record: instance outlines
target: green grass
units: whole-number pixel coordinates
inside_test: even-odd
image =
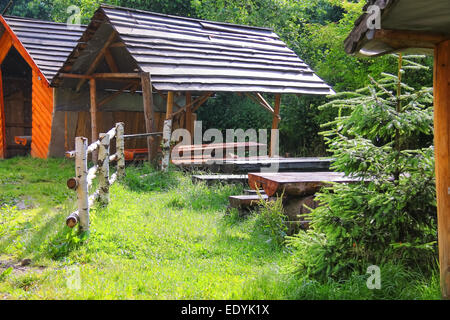
[[[25,158],[0,161],[0,263],[16,263],[28,257],[33,263],[29,266],[11,271],[0,265],[0,298],[13,299],[439,299],[439,280],[437,274],[431,277],[405,271],[401,266],[387,266],[382,269],[383,289],[374,291],[366,288],[367,275],[359,275],[342,282],[330,281],[324,284],[289,275],[285,270],[291,258],[290,252],[271,237],[261,226],[260,216],[254,215],[246,219],[239,219],[235,213],[225,214],[229,195],[242,193],[242,187],[223,185],[208,187],[203,184],[193,184],[189,175],[176,171],[165,174],[153,171],[147,167],[128,168],[126,180],[111,187],[111,204],[106,208],[93,208],[91,212],[91,232],[89,238],[80,238],[75,231],[64,226],[66,216],[75,209],[75,194],[65,186],[65,181],[73,175],[73,162],[66,160],[40,160]],[[77,288],[69,285],[73,274],[79,272],[81,286]]]

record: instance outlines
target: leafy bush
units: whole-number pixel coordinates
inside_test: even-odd
[[[286,222],[287,218],[284,214],[283,206],[282,201],[283,197],[279,197],[276,201],[270,201],[260,200],[260,208],[257,214],[258,215],[255,227],[260,230],[269,235],[270,237],[276,244],[281,245],[285,240],[287,229]]]
[[[403,59],[400,55],[398,75],[387,74],[379,81],[371,80],[371,85],[352,93],[344,93],[321,108],[336,107],[341,115],[330,124],[331,129],[323,133],[334,158],[333,169],[361,179],[361,182],[347,185],[337,184],[323,190],[318,196],[321,206],[311,212],[312,229],[306,233],[302,232],[288,241],[294,249],[294,271],[307,273],[316,278],[325,279],[329,277],[340,278],[347,277],[354,272],[363,272],[370,264],[382,265],[390,261],[403,261],[407,266],[414,267],[418,266],[427,272],[436,260],[436,217],[433,149],[431,145],[433,116],[431,88],[414,89],[402,81],[406,69],[420,70],[424,68],[411,57]]]

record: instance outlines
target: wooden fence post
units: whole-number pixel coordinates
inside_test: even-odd
[[[78,211],[80,223],[80,231],[83,232],[88,231],[90,223],[89,218],[89,194],[87,180],[88,169],[87,166],[87,156],[88,140],[83,137],[77,137],[75,142],[76,146],[76,160],[75,158],[76,166],[76,176],[78,180],[77,193],[77,197]]]
[[[162,148],[163,156],[162,160],[161,169],[163,172],[167,172],[169,168],[170,163],[171,143],[172,123],[172,119],[171,119],[164,121],[163,138],[163,144]]]
[[[99,201],[102,206],[108,206],[110,198],[109,193],[110,184],[109,181],[109,165],[110,143],[110,139],[109,135],[101,133],[99,137],[100,138],[100,142],[98,155],[98,159],[99,177],[98,175],[99,183]]]
[[[124,139],[124,123],[117,123],[116,126],[116,143],[117,165],[117,178],[120,180],[124,178],[125,176],[125,170]]]

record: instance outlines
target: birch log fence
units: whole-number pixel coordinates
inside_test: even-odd
[[[81,232],[88,231],[90,226],[89,211],[95,202],[99,202],[102,206],[108,206],[110,199],[109,191],[111,185],[125,176],[124,136],[124,123],[118,123],[107,134],[103,133],[99,135],[99,140],[88,146],[88,140],[84,137],[76,137],[75,142],[75,151],[68,152],[67,156],[75,159],[75,170],[76,176],[67,181],[68,188],[77,192],[77,202],[78,210],[74,212],[65,220],[68,227],[73,228],[78,224]],[[98,153],[98,159],[96,163],[92,168],[88,169],[88,154]],[[89,195],[89,190],[92,185],[97,174],[99,187],[92,195]],[[110,156],[110,143],[115,138],[116,140],[116,153]],[[110,162],[117,162],[117,171],[110,176]]]

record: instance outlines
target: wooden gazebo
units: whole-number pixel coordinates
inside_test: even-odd
[[[273,115],[273,129],[278,128],[281,94],[316,95],[329,95],[335,92],[321,79],[270,29],[221,23],[160,14],[106,5],[102,5],[95,13],[91,22],[72,53],[52,82],[55,89],[55,118],[62,120],[70,112],[69,121],[83,127],[87,122],[86,130],[77,134],[85,135],[95,141],[100,131],[105,130],[119,120],[125,122],[126,134],[163,132],[162,125],[185,128],[192,134],[195,111],[217,92],[235,92],[247,95]],[[150,159],[154,159],[158,145],[156,139],[149,138],[147,144]],[[274,106],[262,97],[262,93],[275,94]]]
[[[436,173],[437,204],[438,214],[438,235],[442,294],[445,299],[450,299],[450,164],[449,160],[450,146],[450,0],[369,0],[364,11],[369,10],[356,21],[355,27],[345,42],[346,53],[372,57],[394,52],[406,52],[434,54],[434,118]]]

